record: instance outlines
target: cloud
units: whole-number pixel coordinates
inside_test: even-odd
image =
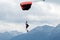
[[[52,3],[55,3],[60,4],[60,0],[45,0]]]
[[[0,33],[13,31],[24,32],[26,32],[24,25],[25,26],[23,23],[17,24],[19,23],[11,23],[0,21]]]
[[[18,24],[15,24],[15,23],[25,23],[26,20],[28,20],[30,25],[30,28],[34,28],[35,26],[44,25],[44,24],[55,25],[60,23],[60,5],[59,4],[51,3],[50,2],[43,2],[44,1],[36,2],[36,3],[33,2],[31,9],[27,11],[24,11],[21,8],[19,4],[21,3],[19,1],[16,1],[16,0],[5,0],[5,1],[0,1],[0,21],[3,21],[3,22],[8,22],[7,24],[0,23],[0,24],[2,24],[3,27],[4,27],[4,25],[7,25],[6,29],[8,27],[9,24],[11,28],[13,27],[14,28],[14,26],[18,25]],[[18,30],[20,30],[18,29],[19,27],[17,27]],[[13,24],[14,26],[12,26]],[[10,23],[11,23],[11,26]],[[26,18],[28,18],[26,19]],[[12,24],[12,23],[14,23]],[[8,29],[10,29],[8,28]],[[34,26],[34,27],[33,27]],[[4,30],[5,30],[5,29]]]
[[[35,2],[42,1],[44,0],[18,0],[22,2],[23,1],[30,1]]]
[[[32,5],[31,9],[28,11],[24,11],[20,9],[22,8],[20,8],[18,3],[15,3],[17,2],[13,0],[12,2],[10,1],[5,0],[7,1],[5,2],[0,3],[0,12],[1,16],[0,14],[0,20],[8,22],[12,22],[21,23],[25,21],[25,20],[29,20],[31,24],[32,22],[36,23],[34,22],[39,23],[37,22],[44,24],[44,23],[51,24],[52,22],[58,24],[56,23],[60,23],[59,20],[60,20],[59,16],[60,18],[60,10],[59,12],[60,8],[60,5],[58,4],[51,3],[47,2],[42,2],[42,1],[34,3]],[[28,17],[27,18],[27,19],[24,18]],[[10,4],[10,2],[11,2],[11,3]],[[18,4],[18,5],[17,6],[17,4]]]
[[[19,12],[20,10],[19,6],[15,4],[13,3],[15,2],[11,3],[9,2],[11,1],[6,1],[8,2],[4,2],[0,3],[0,20],[10,22],[23,22],[24,18],[23,17],[22,12]]]
[[[38,22],[38,24],[42,23],[40,24],[50,24],[54,25],[55,24],[59,24],[60,23],[59,19],[60,21],[60,10],[59,12],[60,8],[60,5],[58,4],[46,2],[38,2],[34,4],[33,5],[32,7],[31,11],[32,9],[31,14],[29,14],[27,18],[30,19],[30,22],[34,22],[35,23],[36,21],[36,25]],[[34,10],[34,8],[35,8],[35,9]]]

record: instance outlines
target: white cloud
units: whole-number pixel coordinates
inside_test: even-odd
[[[28,20],[30,25],[30,29],[29,30],[33,28],[35,27],[36,26],[47,24],[51,25],[55,25],[60,23],[60,5],[58,4],[53,3],[45,2],[40,1],[40,2],[33,3],[31,9],[29,11],[25,11],[21,10],[20,5],[19,6],[20,2],[19,1],[13,0],[4,0],[0,1],[0,21],[3,21],[3,23],[0,23],[1,27],[0,32],[2,29],[2,31],[6,30],[7,31],[9,29],[11,31],[12,30],[16,30],[20,31],[20,26],[19,28],[20,25],[22,27],[19,23],[22,23],[25,22],[25,20]],[[25,29],[24,26],[21,30],[22,31],[25,31]],[[27,19],[25,19],[26,17],[24,16],[27,16]],[[11,22],[12,23],[7,23],[7,22]],[[17,24],[14,23],[18,23],[19,24]],[[9,28],[8,29],[7,29],[5,28]],[[5,20],[5,24],[4,22]],[[22,24],[22,25],[23,25],[24,24]],[[16,29],[16,27],[17,27],[17,28]],[[33,26],[34,26],[34,27],[33,27]],[[23,30],[23,29],[24,29],[24,30]]]
[[[34,8],[37,10],[34,10],[30,9],[33,11],[31,15],[30,13],[27,18],[33,21],[36,21],[33,23],[37,22],[36,23],[38,22],[44,24],[53,24],[51,25],[55,24],[59,24],[60,23],[59,19],[60,21],[60,5],[58,4],[51,3],[47,2],[38,2],[34,4],[32,8],[36,7]],[[35,11],[35,12],[34,13],[34,11]]]
[[[22,32],[26,32],[25,28],[25,24],[21,23],[20,24],[16,23],[14,23],[2,22],[0,20],[0,34],[2,32],[6,32],[15,31]]]
[[[22,2],[23,1],[30,1],[35,2],[42,1],[44,0],[18,0]]]

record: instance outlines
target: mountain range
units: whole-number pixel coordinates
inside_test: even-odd
[[[30,32],[20,35],[17,36],[12,38],[11,40],[60,40],[60,24],[55,27],[46,25],[42,26],[39,26],[30,31]]]
[[[47,25],[39,26],[38,26],[30,31],[26,33],[23,33],[15,31],[8,32],[0,33],[0,40],[60,40],[60,24],[59,24],[55,27]]]
[[[14,37],[23,33],[15,31],[11,31],[9,32],[0,33],[0,40],[9,40]]]

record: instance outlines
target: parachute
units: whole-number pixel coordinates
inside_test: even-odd
[[[29,10],[31,8],[32,2],[33,0],[32,1],[24,1],[20,3],[20,6],[21,6],[22,10]],[[45,1],[45,0],[42,0],[42,1]],[[36,0],[35,1],[36,1]],[[38,1],[38,0],[37,1]]]
[[[23,11],[24,10],[29,10],[31,8],[32,2],[30,1],[24,1],[26,2],[21,2],[20,5]],[[28,29],[29,26],[26,20],[26,29],[28,33],[27,27]],[[25,15],[25,17],[26,17],[26,16]]]
[[[21,2],[20,5],[22,10],[29,10],[31,8],[32,2],[30,1],[23,1],[25,2]],[[26,20],[26,29],[28,33],[27,27],[28,29],[29,26],[27,22]],[[46,0],[42,0],[44,1]]]
[[[28,1],[30,2],[21,2],[20,5],[23,11],[24,10],[29,10],[31,8],[32,2]]]

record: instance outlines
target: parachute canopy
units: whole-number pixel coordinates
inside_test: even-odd
[[[24,10],[29,10],[31,8],[32,2],[28,1],[30,2],[21,2],[20,5],[23,11]]]

